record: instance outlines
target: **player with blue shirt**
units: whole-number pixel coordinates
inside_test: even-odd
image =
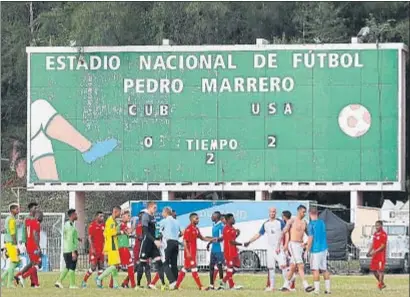
[[[208,251],[211,244],[210,269],[210,284],[209,289],[214,289],[214,283],[216,278],[219,272],[220,283],[222,282],[223,276],[223,265],[224,259],[222,247],[221,243],[224,226],[221,220],[221,214],[218,210],[212,214],[211,219],[213,223],[212,232],[212,238],[218,238],[218,241],[214,242],[210,242],[207,247]],[[221,289],[221,283],[220,286]]]
[[[327,268],[327,258],[328,250],[326,228],[324,221],[318,218],[318,212],[317,208],[312,208],[309,210],[310,220],[308,227],[308,240],[307,249],[310,253],[310,267],[312,271],[314,283],[314,293],[319,295],[320,283],[320,273],[322,273],[325,281],[325,294],[330,294],[330,274]]]
[[[267,254],[268,280],[268,284],[265,291],[275,291],[275,272],[276,264],[277,262],[279,267],[282,271],[282,274],[285,280],[286,278],[287,268],[285,255],[282,242],[282,231],[285,226],[285,222],[277,218],[276,217],[276,208],[273,207],[269,209],[269,219],[264,222],[259,232],[252,237],[246,244],[245,242],[245,247],[250,246],[248,245],[260,238],[261,236],[266,235],[268,243]]]

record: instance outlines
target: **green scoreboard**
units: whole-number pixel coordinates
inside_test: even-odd
[[[277,191],[377,191],[404,191],[405,127],[405,60],[408,49],[402,44],[329,44],[325,45],[240,45],[218,46],[134,46],[73,48],[61,47],[28,47],[28,141],[28,188],[34,190],[206,191],[211,190],[250,191],[256,190]]]

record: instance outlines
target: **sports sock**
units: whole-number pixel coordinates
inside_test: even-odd
[[[224,276],[223,273],[223,268],[222,264],[218,264],[217,267],[218,267],[219,275],[220,280],[222,280]]]
[[[185,276],[185,269],[183,269],[179,272],[176,284],[176,288],[180,288],[179,287],[183,280]]]
[[[75,271],[73,270],[69,270],[68,275],[69,273],[69,281],[70,287],[74,287],[75,285]]]
[[[34,286],[39,286],[38,272],[36,271],[38,271],[38,267],[37,266],[33,266],[34,269],[32,274],[31,275],[31,280],[33,285],[34,283]]]
[[[89,269],[86,273],[83,279],[84,282],[87,282],[90,276],[92,275],[93,271],[92,269]]]
[[[309,287],[309,285],[307,281],[305,279],[303,282],[303,286],[306,290],[307,287]]]
[[[149,264],[150,263],[145,263],[144,268],[145,275],[147,280],[147,284],[151,283],[151,268]]]
[[[315,292],[319,292],[320,290],[320,281],[314,281],[314,286]]]
[[[270,269],[269,272],[269,288],[274,288],[275,286],[275,271],[274,269]]]
[[[7,281],[7,287],[12,287],[13,285],[14,273],[16,266],[17,268],[18,263],[12,262],[10,262],[8,270],[8,274],[6,275],[8,276]]]
[[[134,269],[134,265],[133,264],[129,264],[127,268],[127,272],[128,274],[127,278],[129,278],[131,285],[132,289],[133,288],[136,286],[135,281]]]
[[[116,287],[118,287],[118,283],[117,279],[118,275],[118,271],[119,270],[115,269],[112,271],[112,275],[111,280],[113,281],[113,285],[114,289]]]
[[[67,275],[69,270],[66,268],[61,272],[59,279],[59,282],[62,282],[65,278]]]
[[[329,280],[325,280],[325,290],[329,292],[330,292],[330,286],[331,288],[330,282],[330,278]]]
[[[198,287],[198,288],[202,288],[202,285],[197,271],[195,270],[196,271],[192,271],[192,277],[193,277],[195,282]]]
[[[99,281],[100,280],[103,280],[105,278],[109,275],[111,275],[113,270],[116,270],[116,267],[115,266],[111,266],[107,268],[103,273],[98,276]]]
[[[152,285],[156,285],[156,284],[160,278],[158,271],[154,276],[154,277],[151,282]]]

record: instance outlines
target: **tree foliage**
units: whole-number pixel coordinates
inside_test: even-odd
[[[264,38],[275,43],[321,43],[350,42],[350,38],[356,35],[363,26],[368,26],[373,33],[369,41],[388,42],[404,42],[409,45],[409,2],[403,2],[32,2],[32,14],[30,10],[30,2],[7,2],[2,4],[1,37],[2,46],[1,59],[1,88],[2,146],[3,156],[7,156],[11,138],[19,138],[25,144],[26,130],[26,121],[27,69],[25,47],[29,45],[42,46],[52,46],[131,45],[160,44],[163,38],[173,39],[177,44],[199,45],[204,44],[247,44],[254,43],[256,38]]]

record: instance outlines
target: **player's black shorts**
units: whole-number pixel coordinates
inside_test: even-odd
[[[64,253],[63,256],[66,266],[67,269],[71,270],[75,270],[76,268],[78,256],[78,252],[77,251],[75,252],[77,255],[77,259],[75,260],[73,259],[71,251],[70,253]]]
[[[161,257],[160,251],[159,250],[152,240],[148,239],[149,238],[144,237],[141,243],[140,252],[139,256],[140,260],[144,260],[153,259],[160,257]]]
[[[214,266],[219,264],[223,264],[224,262],[224,256],[222,252],[211,252],[210,259],[210,266]]]

